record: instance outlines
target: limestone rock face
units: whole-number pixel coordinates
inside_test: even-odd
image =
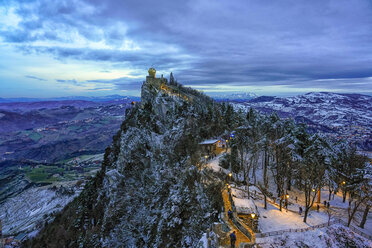
[[[102,168],[76,199],[64,209],[62,213],[39,234],[27,247],[192,247],[197,247],[202,233],[215,221],[211,217],[219,207],[214,208],[208,192],[202,182],[201,175],[196,166],[197,152],[197,145],[200,141],[202,132],[200,127],[213,125],[212,119],[207,123],[203,117],[207,111],[206,103],[212,100],[196,91],[177,85],[166,88],[166,79],[147,77],[141,88],[141,105],[135,105],[128,111],[119,131],[114,137],[112,145],[106,149]],[[182,92],[199,99],[192,102],[180,96]],[[219,189],[214,186],[210,189]]]
[[[153,78],[148,76],[142,86],[141,91],[141,105],[143,109],[146,104],[150,104],[156,114],[163,119],[167,118],[167,114],[169,115],[175,107],[175,102],[181,103],[183,99],[178,99],[178,97],[169,98],[171,97],[162,89],[162,85],[166,85],[167,81],[163,78]]]

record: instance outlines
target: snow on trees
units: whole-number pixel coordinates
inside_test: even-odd
[[[297,186],[303,191],[305,198],[305,213],[303,221],[306,222],[309,210],[313,206],[314,202],[317,192],[324,184],[324,179],[326,170],[327,156],[329,148],[328,144],[321,138],[316,134],[309,137],[307,135],[304,141],[305,147],[306,148],[302,151],[303,153],[302,159],[298,161],[298,173]]]

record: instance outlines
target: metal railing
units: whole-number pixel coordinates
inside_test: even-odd
[[[303,232],[318,229],[316,228],[321,228],[326,227],[330,225],[337,224],[341,224],[347,227],[347,223],[344,220],[340,219],[339,219],[331,221],[328,225],[328,222],[304,228],[290,229],[288,229],[276,231],[261,233],[257,233],[255,234],[257,238],[269,237],[270,236],[280,235],[287,232]],[[372,236],[365,233],[351,225],[350,226],[349,228],[354,232],[365,238],[372,240]]]

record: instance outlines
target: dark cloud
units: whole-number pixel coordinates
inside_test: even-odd
[[[284,85],[301,88],[316,87],[326,87],[330,89],[345,89],[346,85],[355,85],[355,89],[371,91],[369,84],[372,73],[371,69],[372,59],[372,3],[368,0],[359,0],[355,2],[344,0],[331,0],[299,1],[295,0],[269,1],[256,0],[252,1],[157,1],[112,0],[58,1],[36,0],[17,5],[17,13],[23,18],[17,28],[2,31],[0,35],[5,42],[17,43],[19,48],[27,52],[50,54],[61,61],[67,58],[85,61],[100,61],[138,68],[145,68],[153,64],[160,70],[173,71],[180,81],[193,85],[206,85],[263,86]],[[110,49],[86,47],[71,48],[71,46],[53,45],[57,41],[67,44],[74,42],[74,32],[92,42],[104,41]],[[110,81],[119,88],[137,86],[139,83],[127,84],[126,78]],[[129,40],[140,49],[120,49],[124,40]],[[48,46],[35,45],[33,41],[49,41],[52,45]]]

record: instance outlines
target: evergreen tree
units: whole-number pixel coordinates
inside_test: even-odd
[[[330,148],[325,140],[324,140],[317,135],[312,135],[309,139],[305,144],[307,144],[302,157],[298,157],[298,171],[297,186],[304,192],[305,200],[305,213],[303,221],[306,223],[309,210],[310,210],[313,205],[318,190],[323,186],[324,182],[325,170],[326,172],[329,150]]]

